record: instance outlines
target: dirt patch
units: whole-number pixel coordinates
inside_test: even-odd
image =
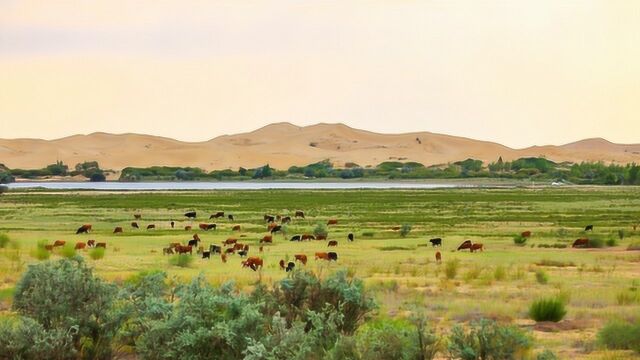
[[[577,330],[581,330],[589,328],[591,324],[591,322],[587,320],[565,320],[560,322],[539,322],[533,325],[533,329],[537,331],[546,332],[555,332]]]

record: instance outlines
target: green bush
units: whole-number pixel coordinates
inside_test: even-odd
[[[400,233],[401,237],[406,237],[410,233],[412,229],[412,225],[408,224],[404,224],[401,226]]]
[[[618,238],[622,241],[624,239],[625,235],[625,231],[623,229],[619,229],[618,232]]]
[[[9,236],[5,233],[0,233],[0,248],[4,248],[9,244],[10,240]]]
[[[39,242],[38,240],[35,250],[30,254],[34,257],[39,260],[46,260],[50,258],[51,253],[45,248],[46,242],[47,241],[41,240]]]
[[[524,246],[526,243],[528,239],[526,237],[519,235],[515,235],[513,239],[514,243],[515,244],[519,246]]]
[[[73,346],[73,334],[77,331],[77,327],[73,327],[69,329],[46,329],[38,322],[28,317],[0,317],[0,359],[76,359],[77,352]]]
[[[62,248],[60,254],[62,256],[69,259],[74,257],[78,254],[73,243],[67,242]]]
[[[328,228],[326,224],[324,223],[318,223],[315,227],[313,231],[314,236],[324,236],[326,237],[328,233]]]
[[[613,247],[618,245],[618,240],[614,238],[609,238],[606,242],[606,246],[609,247]]]
[[[458,272],[459,265],[459,261],[456,259],[449,261],[446,262],[445,267],[445,274],[447,279],[454,279],[456,276]]]
[[[169,257],[169,264],[171,265],[185,268],[191,266],[191,265],[193,261],[193,257],[192,255],[182,254],[176,254],[176,255]]]
[[[598,332],[598,342],[603,346],[609,349],[624,350],[633,350],[638,353],[640,353],[640,322],[633,323],[617,320],[608,323]]]
[[[605,242],[602,238],[594,236],[589,238],[588,245],[589,248],[602,248],[605,246]]]
[[[532,340],[530,336],[515,326],[501,325],[491,320],[483,319],[478,322],[472,323],[466,332],[462,326],[458,325],[454,326],[449,337],[448,351],[451,358],[466,360],[493,359],[495,360],[502,359],[522,359],[532,346]]]
[[[543,321],[548,321],[557,322],[563,319],[566,314],[565,303],[561,299],[557,298],[543,298],[534,301],[531,305],[529,309],[529,316],[534,320],[538,322]]]
[[[417,326],[406,320],[398,319],[379,319],[375,321],[367,323],[360,328],[356,334],[356,344],[359,354],[362,359],[404,359],[408,360],[419,359],[434,359],[438,346],[438,338],[421,325]]]
[[[537,269],[535,273],[536,279],[539,284],[547,284],[549,279],[547,274],[544,270],[540,269]]]
[[[89,256],[94,260],[99,260],[105,257],[105,248],[100,247],[98,248],[94,248],[89,251]]]

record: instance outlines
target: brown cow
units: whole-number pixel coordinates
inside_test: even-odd
[[[223,243],[223,245],[231,245],[237,243],[237,239],[233,238],[230,238],[226,239]]]
[[[257,257],[249,257],[248,259],[242,262],[241,263],[243,268],[248,267],[255,271],[259,268],[263,268],[263,261],[261,258]]]
[[[472,245],[472,244],[471,240],[465,240],[457,249],[458,251],[466,249],[471,249]]]
[[[301,236],[301,240],[303,241],[308,240],[315,240],[315,237],[313,235],[309,234],[304,234]]]
[[[184,254],[189,253],[191,256],[192,254],[193,247],[188,245],[186,246],[180,245],[178,246],[177,246],[175,250],[176,250],[178,254]]]
[[[224,212],[216,212],[216,213],[211,215],[209,219],[220,218],[220,217],[224,217]]]
[[[199,224],[199,228],[202,230],[207,231],[213,229],[215,230],[216,228],[216,224]]]
[[[86,224],[77,229],[76,234],[87,233],[92,230],[92,225],[90,224]]]
[[[224,264],[225,263],[227,262],[227,258],[226,254],[222,253],[221,256],[221,260]]]
[[[315,240],[327,240],[327,235],[317,235],[315,238]]]
[[[329,256],[328,253],[324,252],[316,252],[315,255],[315,259],[317,260],[321,259],[325,260],[329,260]]]
[[[300,217],[304,219],[305,217],[305,215],[303,211],[299,211],[299,210],[295,212],[295,216],[296,218]]]
[[[573,244],[572,245],[573,248],[585,248],[589,246],[589,239],[585,238],[580,238],[576,240],[575,240]]]
[[[239,243],[235,243],[233,247],[234,250],[243,250],[244,248],[244,244]]]
[[[272,243],[273,241],[273,237],[270,235],[265,235],[260,241],[260,243]]]
[[[201,241],[201,240],[196,232],[195,234],[194,232],[193,237],[192,235],[193,240],[200,241]]]
[[[232,231],[241,231],[241,226],[239,225],[235,225],[234,227],[233,225]]]
[[[137,220],[140,220],[141,218],[141,214],[134,214],[134,218]]]
[[[230,254],[234,254],[235,252],[235,248],[229,248],[225,250],[225,253]]]
[[[106,249],[106,243],[104,242],[98,242],[100,243],[96,243],[95,247],[98,248],[102,248]]]
[[[123,228],[121,227],[115,227],[115,228],[113,232],[114,234],[117,233],[123,233]]]
[[[75,245],[74,249],[77,250],[85,249],[86,245],[84,242],[77,242]]]
[[[263,246],[260,246],[259,248],[259,252],[262,253],[263,251]]]
[[[437,263],[441,263],[441,255],[440,251],[437,251],[435,255],[436,261]]]
[[[328,219],[327,225],[336,225],[338,224],[338,220],[334,219],[330,219],[329,221]]]
[[[95,245],[95,240],[88,240],[87,242],[87,246],[90,247],[94,247]]]
[[[269,223],[267,227],[267,231],[271,231],[272,230],[276,227],[278,226],[274,221],[273,223]]]
[[[532,233],[531,231],[525,231],[521,233],[521,237],[526,238],[527,238],[531,237]]]
[[[331,240],[333,241],[329,241],[327,246],[330,247],[334,247],[338,246],[338,242],[335,240]]]
[[[471,252],[474,252],[478,250],[483,251],[483,244],[481,243],[473,243],[470,249]]]
[[[307,261],[307,256],[303,254],[295,254],[294,257],[295,261],[299,261],[304,265],[306,265]]]
[[[188,225],[184,227],[185,232],[186,231],[190,231],[192,230],[192,226]]]
[[[286,269],[285,268],[285,262],[282,258],[279,262],[279,265],[282,270]]]
[[[395,226],[390,228],[392,229],[390,230],[395,231],[399,231],[401,227],[399,226]]]
[[[154,229],[156,228],[154,224],[149,224],[151,225],[148,225],[146,229],[149,230]]]
[[[132,229],[133,228],[139,229],[139,226],[137,222],[132,222],[131,225]]]
[[[53,247],[55,247],[64,246],[66,243],[66,241],[62,240],[56,240],[53,245]]]

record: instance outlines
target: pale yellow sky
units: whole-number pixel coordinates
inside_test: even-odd
[[[251,130],[272,122],[288,121],[302,126],[319,122],[342,122],[351,126],[379,132],[431,131],[495,141],[517,148],[537,144],[559,144],[590,137],[603,137],[616,142],[640,144],[640,1],[541,1],[237,1],[163,1],[159,0],[49,1],[0,0],[0,138],[28,137],[53,138],[94,131],[147,133],[192,141],[206,140],[219,135]]]

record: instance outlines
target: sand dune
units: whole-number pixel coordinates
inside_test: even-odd
[[[561,162],[600,161],[621,163],[640,162],[640,144],[626,145],[612,143],[602,139],[588,139],[560,146],[538,146],[522,149],[514,149],[495,143],[427,132],[396,134],[380,134],[352,128],[342,124],[322,124],[300,127],[287,123],[275,123],[248,133],[221,136],[208,141],[194,143],[148,135],[95,133],[87,135],[76,135],[51,141],[36,139],[0,139],[0,162],[11,168],[40,168],[59,159],[71,165],[84,161],[97,160],[103,168],[118,170],[128,166],[146,167],[156,165],[200,167],[207,170],[244,167],[251,168],[267,164],[279,169],[285,169],[293,165],[303,165],[327,159],[340,166],[347,162],[354,162],[362,166],[374,165],[391,160],[415,161],[428,165],[440,164],[471,158],[479,159],[487,162],[494,161],[501,155],[505,161],[527,156],[544,156],[551,160]]]

